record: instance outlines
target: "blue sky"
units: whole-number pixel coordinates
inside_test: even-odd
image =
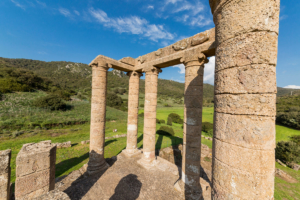
[[[62,1],[56,0],[0,0],[0,57],[36,59],[46,61],[68,61],[88,63],[100,54],[116,59],[129,56],[134,58],[173,43],[179,40],[214,27],[208,0],[122,0],[66,0]],[[280,28],[277,73],[277,84],[281,87],[292,86],[300,89],[300,11],[300,0],[281,0]],[[184,81],[184,67],[180,65],[176,67],[165,68],[158,78],[170,79],[182,82]],[[214,56],[206,66],[204,81],[213,85],[214,61]]]

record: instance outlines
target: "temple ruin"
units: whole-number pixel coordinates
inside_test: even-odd
[[[172,183],[183,195],[183,199],[202,199],[202,191],[199,179],[201,171],[201,134],[204,64],[208,62],[208,57],[216,56],[215,77],[215,98],[212,167],[212,186],[211,199],[274,199],[275,147],[275,133],[276,71],[280,0],[209,0],[215,26],[214,28],[179,41],[174,44],[136,58],[127,57],[117,60],[101,55],[97,56],[90,64],[92,68],[92,95],[89,161],[87,165],[87,173],[91,178],[111,167],[104,158],[107,72],[111,68],[126,72],[129,77],[127,144],[126,148],[121,154],[125,156],[125,160],[141,156],[137,159],[130,161],[142,167],[146,171],[160,167],[161,159],[156,157],[155,150],[157,89],[158,76],[162,69],[182,63],[185,67],[184,120],[184,132],[182,152],[182,167],[179,174],[181,179]],[[139,81],[144,72],[145,76],[145,93],[144,114],[143,149],[137,149]],[[48,188],[51,183],[47,176],[48,183],[43,184]],[[18,178],[16,185],[16,189],[21,182]],[[0,192],[3,198],[9,191],[5,193]],[[47,166],[47,170],[51,173],[51,167]],[[18,189],[17,197],[21,195]],[[5,184],[5,188],[10,188]]]

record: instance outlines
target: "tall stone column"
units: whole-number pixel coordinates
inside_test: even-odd
[[[137,162],[147,169],[151,168],[154,164],[155,156],[155,149],[156,121],[156,116],[157,96],[158,74],[163,71],[159,68],[155,67],[150,67],[143,69],[146,73],[145,86],[145,94],[144,115],[143,148],[143,155],[142,159]]]
[[[10,165],[11,159],[11,150],[10,149],[6,150],[0,151],[0,200],[10,200],[11,194],[11,185],[10,181],[11,173],[11,169]]]
[[[104,158],[105,134],[106,109],[106,104],[107,82],[107,72],[109,68],[105,62],[99,62],[91,64],[92,70],[92,87],[91,110],[91,114],[90,137],[90,150],[88,166],[87,171],[90,174],[96,173],[105,170],[110,166],[106,162]]]
[[[186,55],[182,60],[185,66],[185,77],[184,112],[184,126],[183,147],[182,170],[182,181],[185,183],[183,192],[184,192],[185,199],[201,199],[202,195],[202,191],[200,187],[200,181],[199,183],[200,173],[201,145],[202,116],[203,94],[203,82],[204,64],[208,62],[207,58],[203,53],[194,52]]]
[[[144,74],[137,72],[128,72],[127,74],[129,77],[129,85],[128,106],[128,112],[127,133],[127,143],[126,150],[122,151],[124,152],[126,156],[130,157],[139,153],[141,152],[137,149],[137,145],[138,125],[138,118],[139,98],[139,87],[140,77]]]
[[[275,0],[210,0],[213,15],[216,28],[216,45],[215,104],[213,151],[213,178],[212,199],[274,199],[275,147],[275,119],[276,109],[275,105],[276,99],[276,72],[279,19],[280,0]]]

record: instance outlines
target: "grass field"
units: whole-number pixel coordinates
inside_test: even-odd
[[[24,134],[15,138],[2,137],[0,143],[0,150],[8,149],[12,149],[12,161],[11,159],[12,174],[11,181],[15,182],[15,172],[16,164],[15,162],[17,154],[25,143],[37,142],[45,140],[51,140],[53,143],[71,141],[73,146],[70,148],[57,150],[56,171],[56,177],[68,174],[73,171],[78,169],[88,162],[88,157],[89,145],[81,145],[80,142],[89,139],[89,124],[84,124],[82,125],[74,125],[63,128],[55,127],[49,130],[40,130],[28,131]],[[107,107],[106,137],[126,133],[127,129],[127,113]],[[293,199],[300,199],[300,185],[287,183],[281,179],[276,177],[275,181],[276,183],[275,200]],[[175,136],[168,136],[156,135],[156,149],[164,148],[172,145],[176,145],[182,143],[183,132],[182,125],[173,123],[172,127],[175,132]],[[120,153],[126,146],[126,138],[120,138],[116,139],[105,140],[105,156],[106,158],[114,156]],[[167,120],[168,115],[173,112],[179,114],[183,119],[183,106],[173,107],[163,107],[159,106],[157,110],[157,118]],[[300,134],[300,131],[288,128],[280,125],[276,125],[277,135],[276,141],[286,140],[287,141],[291,135]],[[143,118],[139,118],[138,131],[138,147],[142,148],[143,142]],[[213,122],[213,108],[203,108],[203,121]],[[276,164],[276,167],[285,171],[300,181],[300,172],[297,172],[288,168],[285,168]],[[202,143],[207,145],[212,149],[212,141],[202,138]],[[162,124],[157,124],[157,128],[158,130]],[[113,129],[118,129],[117,133],[113,132]]]

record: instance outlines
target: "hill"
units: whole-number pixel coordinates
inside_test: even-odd
[[[276,102],[277,112],[276,122],[296,129],[300,129],[300,95],[285,95],[287,96],[278,97]]]
[[[63,61],[49,62],[40,61],[36,60],[24,59],[15,59],[1,58],[0,56],[0,67],[4,67],[18,69],[25,69],[33,72],[37,75],[46,79],[50,80],[53,84],[65,89],[74,90],[80,94],[82,98],[86,98],[89,99],[91,90],[91,68],[87,64],[70,62]],[[167,97],[177,99],[183,98],[184,92],[184,83],[181,83],[169,80],[159,79],[158,82],[158,96],[164,98],[162,97]],[[129,78],[122,72],[116,70],[108,72],[108,91],[113,91],[117,88],[123,88],[128,91]],[[204,99],[208,102],[212,102],[214,94],[214,87],[208,84],[204,84]],[[145,93],[145,81],[141,78],[140,85],[140,93],[143,94]]]

